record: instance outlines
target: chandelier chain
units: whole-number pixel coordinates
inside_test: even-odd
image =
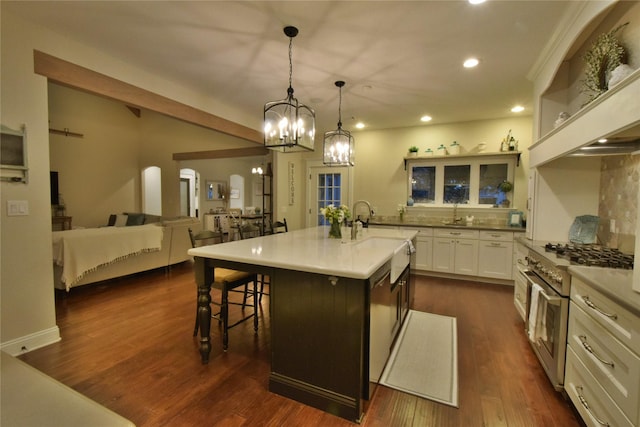
[[[341,120],[341,108],[342,92],[342,88],[340,85],[339,90],[339,113],[338,128],[341,128],[342,123]]]
[[[289,88],[292,88],[292,45],[293,37],[290,37],[289,46]]]

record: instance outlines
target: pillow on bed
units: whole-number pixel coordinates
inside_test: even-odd
[[[124,214],[117,214],[116,217],[115,221],[114,226],[119,227],[123,227],[127,225],[128,219],[128,215]]]
[[[126,215],[128,218],[126,222],[126,226],[130,226],[143,225],[145,220],[145,214],[141,213],[130,213]]]

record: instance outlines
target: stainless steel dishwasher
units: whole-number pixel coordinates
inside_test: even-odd
[[[391,284],[390,277],[391,273],[390,263],[387,263],[375,272],[369,280],[370,295],[369,326],[369,366],[368,373],[369,379],[367,392],[365,394],[369,400],[371,399],[390,353],[392,338],[391,332],[392,328],[391,320],[394,308],[392,306]]]

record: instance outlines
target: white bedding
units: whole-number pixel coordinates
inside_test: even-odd
[[[86,274],[98,268],[141,253],[161,250],[162,243],[163,227],[157,224],[149,224],[140,226],[118,227],[108,227],[59,231],[53,232],[53,262],[62,267],[62,281],[66,287],[67,291]]]

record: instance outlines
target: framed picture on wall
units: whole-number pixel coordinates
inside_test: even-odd
[[[212,181],[206,180],[206,200],[223,200],[223,197],[225,189],[225,183],[218,181]]]

